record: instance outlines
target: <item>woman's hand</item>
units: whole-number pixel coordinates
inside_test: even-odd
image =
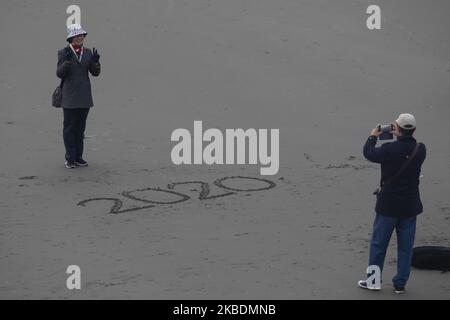
[[[72,65],[74,65],[75,61],[73,60],[67,60],[63,63],[62,67],[64,71],[62,72],[67,73],[68,73]]]

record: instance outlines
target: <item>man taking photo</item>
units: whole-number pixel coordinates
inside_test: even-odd
[[[416,121],[414,116],[410,114],[400,114],[398,118],[391,126],[390,133],[397,137],[396,141],[383,144],[382,146],[376,147],[377,140],[382,132],[379,126],[371,131],[370,135],[365,144],[363,151],[365,158],[372,162],[381,164],[381,174],[380,189],[375,192],[377,199],[375,209],[376,213],[370,247],[369,266],[378,266],[382,272],[387,249],[394,229],[397,236],[397,273],[393,279],[394,292],[400,294],[405,292],[405,287],[410,275],[411,264],[416,228],[416,216],[423,211],[419,190],[419,179],[422,165],[426,156],[426,146],[422,143],[418,143],[413,136],[416,126]],[[361,288],[380,291],[381,287],[374,286],[366,280],[362,280],[357,283]]]

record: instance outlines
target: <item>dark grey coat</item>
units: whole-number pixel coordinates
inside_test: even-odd
[[[92,62],[92,53],[91,49],[84,47],[81,62],[78,62],[76,55],[69,46],[68,46],[58,51],[58,59],[56,75],[61,79],[64,79],[62,90],[62,108],[89,108],[93,106],[93,102],[91,88],[90,79],[88,73],[89,71],[94,76],[98,76],[100,73],[100,63],[96,63]],[[71,60],[74,62],[70,63],[66,62],[66,60]]]

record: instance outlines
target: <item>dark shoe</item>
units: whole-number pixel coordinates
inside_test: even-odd
[[[358,282],[358,286],[361,288],[369,290],[378,291],[382,289],[374,286],[368,286],[367,281],[365,280],[361,280],[359,281]]]
[[[85,160],[81,159],[75,161],[76,166],[80,166],[85,167],[83,166],[88,166],[88,164]]]
[[[66,161],[65,163],[65,167],[69,169],[72,169],[76,167],[75,163],[70,161]]]
[[[405,287],[395,286],[394,287],[394,292],[397,294],[404,294],[405,292]]]

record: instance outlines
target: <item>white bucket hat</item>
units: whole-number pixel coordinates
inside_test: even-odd
[[[68,34],[66,40],[68,41],[69,39],[79,35],[87,35],[87,32],[78,24],[72,24],[68,26],[67,29]]]
[[[404,113],[405,114],[400,114],[398,118],[395,121],[399,127],[403,128],[404,129],[412,129],[416,128],[416,122],[415,118],[412,114]]]

